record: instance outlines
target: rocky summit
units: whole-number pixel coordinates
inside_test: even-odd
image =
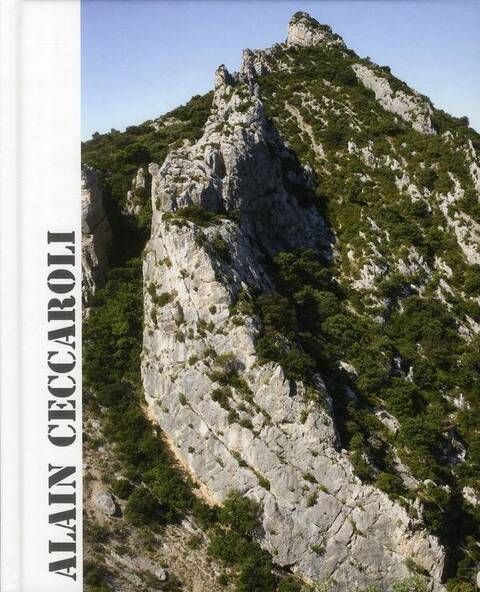
[[[480,572],[480,386],[480,137],[464,118],[451,117],[393,75],[389,68],[358,57],[330,27],[301,12],[292,17],[285,42],[263,50],[244,50],[241,70],[232,74],[222,65],[215,72],[213,91],[157,119],[104,135],[97,134],[84,145],[84,292],[89,314],[85,324],[86,456],[92,483],[87,486],[87,526],[108,530],[100,548],[87,547],[86,580],[119,592],[149,581],[152,590],[301,592],[422,591],[474,592]],[[182,556],[199,564],[192,575],[178,559],[168,528],[176,528]],[[113,512],[98,513],[98,492],[108,489]],[[125,559],[112,557],[110,550],[121,543]],[[92,446],[101,438],[103,451]]]

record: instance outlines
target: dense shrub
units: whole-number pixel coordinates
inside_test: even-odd
[[[122,479],[117,479],[112,483],[111,488],[113,493],[119,498],[123,500],[127,500],[132,492],[134,487],[132,483],[128,479],[120,478]]]
[[[160,518],[160,514],[158,502],[156,498],[151,493],[147,488],[142,486],[134,490],[129,497],[125,509],[125,518],[134,525],[139,525],[148,524]]]
[[[95,565],[87,561],[84,566],[84,583],[86,592],[111,592],[112,588],[108,583],[108,570],[103,566]]]

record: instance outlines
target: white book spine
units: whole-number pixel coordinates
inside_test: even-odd
[[[81,319],[80,136],[80,0],[45,0],[39,1],[1,0],[1,67],[2,85],[0,114],[2,135],[1,176],[1,500],[1,592],[79,592],[82,588]],[[75,386],[69,398],[48,387],[71,380],[51,362],[75,360],[69,375]],[[67,326],[74,324],[74,334],[54,340],[51,332]],[[52,311],[70,311],[72,320],[52,320]],[[47,240],[49,236],[71,235],[72,240]],[[52,262],[48,255],[67,256]]]

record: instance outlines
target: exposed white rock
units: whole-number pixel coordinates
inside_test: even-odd
[[[358,372],[355,367],[351,364],[347,362],[343,361],[339,361],[339,366],[349,374],[352,376],[358,376]]]
[[[246,85],[239,83],[222,67],[216,72],[216,91],[214,97],[212,114],[207,121],[204,134],[195,145],[181,148],[170,153],[161,168],[155,164],[150,165],[149,170],[152,176],[153,225],[157,221],[159,213],[193,205],[201,206],[210,212],[238,210],[245,219],[247,231],[262,236],[262,248],[272,253],[281,246],[306,246],[327,249],[330,239],[324,222],[314,207],[298,207],[297,199],[286,191],[283,180],[284,171],[283,164],[291,166],[294,162],[290,154],[280,140],[275,130],[268,124],[261,101],[250,93]],[[308,184],[309,173],[298,168],[297,175],[304,184]],[[271,150],[277,151],[276,158],[272,158]]]
[[[142,204],[142,198],[144,195],[146,184],[145,172],[142,166],[138,170],[135,176],[132,180],[131,190],[127,192],[125,207],[126,213],[137,217],[141,210]]]
[[[97,507],[106,515],[113,516],[116,512],[116,505],[112,495],[108,492],[103,492],[95,497],[94,502]]]
[[[384,109],[399,116],[404,120],[412,124],[412,127],[418,131],[427,134],[431,134],[435,133],[431,118],[433,114],[433,110],[429,102],[424,99],[417,94],[408,94],[401,90],[393,91],[387,79],[376,74],[371,68],[361,64],[354,64],[352,67],[358,79],[363,83],[365,87],[373,91],[377,100]]]
[[[322,43],[328,45],[333,45],[344,46],[344,43],[340,36],[333,34],[331,28],[326,25],[322,25],[308,14],[304,12],[297,12],[292,18],[289,24],[288,34],[286,42],[288,46],[310,46]]]
[[[168,579],[168,575],[167,570],[162,567],[158,567],[155,571],[154,574],[157,578],[159,581],[164,582]]]
[[[370,291],[374,289],[377,283],[379,278],[384,277],[388,270],[388,267],[383,260],[376,260],[371,259],[361,267],[356,274],[357,278],[352,284],[353,288],[357,290],[366,290]]]
[[[365,164],[371,168],[377,168],[381,163],[381,159],[378,158],[373,154],[372,149],[373,144],[370,140],[367,145],[360,148],[354,141],[350,140],[349,139],[347,147],[349,153],[358,155]]]
[[[315,138],[314,134],[313,129],[304,119],[300,111],[293,105],[286,103],[285,108],[291,113],[301,131],[306,133],[310,141],[312,148],[314,152],[317,156],[321,160],[325,158],[325,152],[322,146]]]
[[[472,487],[467,486],[463,488],[462,493],[465,500],[470,504],[475,507],[479,506],[480,504],[480,499],[476,492]]]
[[[451,278],[453,275],[453,271],[449,265],[439,257],[435,255],[434,264],[435,264],[435,268],[442,271],[447,277],[447,278]]]
[[[151,237],[144,254],[145,320],[142,367],[144,390],[152,413],[179,457],[198,482],[203,483],[210,501],[221,502],[231,490],[237,490],[262,504],[264,534],[260,541],[280,566],[290,566],[308,580],[323,581],[332,577],[335,591],[352,591],[375,582],[385,587],[409,575],[405,560],[412,559],[432,575],[435,590],[443,590],[440,584],[445,552],[438,542],[400,506],[374,487],[362,484],[355,475],[347,454],[340,450],[327,391],[320,375],[313,393],[301,383],[286,379],[281,367],[272,363],[260,365],[254,349],[259,323],[250,312],[230,312],[239,295],[248,293],[250,288],[268,290],[271,284],[262,264],[264,253],[274,254],[281,249],[308,246],[329,254],[329,234],[315,209],[303,206],[285,189],[282,162],[290,156],[265,117],[261,101],[223,69],[217,72],[213,108],[200,141],[171,152],[161,167],[151,164],[153,215]],[[171,213],[193,204],[217,213],[217,222],[203,228],[189,222],[175,223]],[[238,372],[246,383],[242,386],[218,393],[222,372]],[[239,214],[241,224],[222,218],[222,211]],[[228,254],[218,254],[212,245],[221,241]],[[157,304],[162,293],[170,294],[168,303]]]
[[[181,125],[186,123],[173,116],[169,117],[164,116],[157,119],[152,122],[151,126],[157,131],[165,127],[169,127],[177,125]]]
[[[411,181],[410,177],[406,171],[402,169],[402,176],[395,179],[395,183],[398,189],[405,192],[409,195],[413,202],[423,199],[423,197],[417,186]],[[432,210],[430,206],[426,200],[424,200],[428,210]]]
[[[453,206],[463,197],[465,192],[460,183],[453,175],[450,175],[454,184],[453,190],[446,194],[437,194],[440,209],[444,215],[448,225],[455,233],[457,242],[461,249],[467,262],[471,264],[480,264],[480,225],[467,214],[465,212],[459,211]]]
[[[87,309],[89,297],[94,294],[97,289],[103,286],[105,279],[105,274],[108,267],[108,259],[107,255],[111,240],[111,229],[104,210],[101,192],[98,186],[96,171],[90,167],[84,166],[81,173],[81,207],[82,217],[81,221],[82,233],[82,299],[85,313]]]
[[[406,465],[402,462],[398,455],[397,451],[394,448],[393,453],[393,463],[396,471],[402,480],[405,486],[409,489],[415,491],[420,484],[418,480],[413,477],[410,471]]]
[[[470,174],[476,190],[480,195],[480,160],[471,141],[472,140],[468,140],[466,150],[465,150],[469,164],[469,168]]]
[[[408,247],[408,254],[405,261],[402,257],[399,259],[396,265],[398,272],[406,276],[412,276],[419,275],[429,277],[431,276],[431,269],[423,256],[418,251],[415,247]]]
[[[468,409],[466,410],[470,409],[470,405],[465,397],[466,396],[462,393],[461,393],[451,401],[455,408],[461,410]]]
[[[450,464],[455,465],[465,461],[466,453],[466,449],[462,441],[461,441],[455,428],[451,428],[444,434],[449,445],[448,446],[446,452],[447,459]]]
[[[390,432],[395,433],[400,429],[400,425],[397,419],[393,416],[384,410],[376,411],[375,415]]]

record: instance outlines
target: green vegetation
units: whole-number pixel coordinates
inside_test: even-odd
[[[479,150],[480,136],[469,127],[467,118],[458,119],[434,109],[435,135],[423,135],[381,108],[372,93],[351,77],[351,64],[362,62],[354,53],[320,46],[307,48],[292,48],[275,56],[272,72],[259,80],[267,112],[302,164],[310,164],[317,174],[316,205],[335,233],[338,256],[333,266],[306,251],[280,254],[271,264],[275,278],[275,291],[255,297],[256,310],[262,320],[262,332],[256,346],[260,359],[281,363],[287,377],[311,383],[314,371],[321,372],[334,399],[335,418],[358,475],[406,505],[411,495],[395,471],[394,451],[420,481],[429,479],[433,482],[420,488],[427,524],[448,549],[446,576],[451,590],[470,589],[476,559],[466,541],[480,536],[480,512],[464,501],[461,490],[468,485],[480,490],[480,426],[479,336],[469,341],[459,337],[458,325],[468,317],[480,320],[480,310],[474,299],[480,294],[479,267],[467,265],[435,196],[429,200],[427,192],[444,195],[454,189],[453,175],[465,193],[448,211],[451,218],[463,211],[480,224],[480,210],[465,154],[468,139]],[[439,257],[453,270],[447,282],[458,294],[446,294],[447,304],[438,298],[439,275],[428,276],[421,268],[409,276],[395,270],[398,260],[406,261],[412,246],[432,271]],[[352,289],[352,279],[375,245],[377,258],[382,257],[389,269],[371,290]],[[385,162],[386,157],[405,164],[408,176],[427,197],[415,200],[398,185],[401,173]],[[401,428],[394,435],[371,413],[374,409],[385,409],[398,419]],[[325,160],[314,151],[310,137],[288,109],[293,104],[325,153]],[[387,77],[392,89],[412,94],[404,83],[393,77],[388,67],[374,67],[379,76]],[[451,434],[467,448],[464,462],[452,462]],[[468,402],[463,410],[454,408],[451,401],[461,394]],[[339,362],[348,362],[357,372],[353,376],[340,369]],[[289,59],[289,70],[280,67],[280,61]],[[367,150],[371,163],[362,155],[361,148]],[[352,141],[358,150],[345,148]],[[320,107],[320,112],[312,108],[312,101]]]
[[[112,492],[119,498],[123,500],[127,500],[132,492],[133,492],[134,486],[131,482],[126,479],[116,479],[111,486]]]
[[[391,450],[392,443],[418,479],[431,479],[433,484],[421,496],[425,506],[425,518],[431,529],[449,546],[477,533],[478,515],[463,502],[460,490],[463,481],[455,482],[447,453],[448,443],[444,436],[448,423],[448,404],[440,394],[447,383],[468,390],[468,377],[458,369],[460,359],[468,359],[475,364],[479,364],[478,349],[460,339],[446,308],[438,301],[423,299],[413,295],[404,299],[401,310],[395,310],[388,322],[382,325],[351,312],[344,290],[333,280],[330,267],[310,250],[279,254],[272,263],[277,291],[258,296],[255,301],[262,323],[262,333],[257,343],[257,350],[261,360],[272,360],[281,364],[288,378],[301,380],[314,386],[313,372],[320,371],[333,395],[336,419],[344,442],[349,445],[352,460],[359,476],[401,501],[409,495],[401,479],[396,475]],[[383,399],[385,407],[399,420],[401,430],[394,436],[371,414],[372,406],[379,406]],[[391,373],[397,355],[415,369],[413,383]],[[477,449],[472,446],[470,461],[462,466],[469,479],[478,471]],[[358,371],[355,378],[339,370],[339,361],[347,361]],[[354,404],[347,395],[346,387],[353,389],[359,399]],[[448,484],[451,489],[449,494],[441,487]]]
[[[190,514],[211,533],[210,553],[224,563],[231,572],[238,592],[275,592],[280,578],[272,574],[272,562],[268,553],[262,551],[253,534],[260,518],[258,507],[247,499],[235,494],[231,495],[220,510],[207,507],[193,493],[193,485],[179,469],[159,431],[155,433],[141,410],[143,399],[140,377],[140,355],[142,324],[141,272],[140,261],[136,259],[109,273],[107,284],[96,296],[95,303],[84,329],[84,373],[86,386],[95,395],[85,403],[95,408],[95,415],[101,419],[104,434],[115,447],[115,453],[127,478],[113,482],[112,491],[122,499],[126,498],[125,519],[134,526],[145,526],[154,531],[186,514]],[[220,379],[241,389],[246,387],[235,369],[233,357],[226,355],[217,359],[218,375]],[[102,592],[110,590],[101,568],[93,567],[88,573],[87,583],[89,592]],[[224,385],[211,394],[222,403],[228,405],[229,385]]]
[[[111,588],[108,583],[107,576],[108,578],[108,573],[106,569],[90,563],[85,563],[84,568],[84,583],[89,592],[111,592]]]
[[[203,96],[196,95],[186,104],[166,114],[164,118],[174,118],[178,121],[172,125],[162,126],[157,130],[153,127],[153,121],[149,121],[137,126],[130,126],[123,132],[113,129],[107,134],[93,134],[92,139],[82,143],[82,162],[103,172],[101,183],[102,195],[106,206],[108,219],[116,225],[124,225],[133,221],[122,220],[121,209],[125,203],[127,191],[131,189],[132,180],[140,166],[146,171],[151,162],[162,164],[170,149],[177,147],[185,138],[193,141],[199,138],[210,111],[213,93],[209,93]],[[142,194],[134,196],[141,208],[139,219],[139,226],[142,231],[140,239],[144,241],[148,237],[151,215],[149,181],[149,175],[145,175],[147,186]],[[139,253],[138,244],[132,244],[132,237],[124,233],[117,233],[116,238],[124,240],[123,249]]]
[[[251,500],[242,497],[237,494],[231,494],[225,501],[223,506],[219,511],[219,523],[214,530],[209,548],[210,555],[224,563],[228,567],[233,568],[236,573],[234,581],[238,592],[276,592],[279,579],[273,573],[273,565],[270,555],[262,550],[255,538],[255,533],[259,526],[260,511],[258,506]]]

